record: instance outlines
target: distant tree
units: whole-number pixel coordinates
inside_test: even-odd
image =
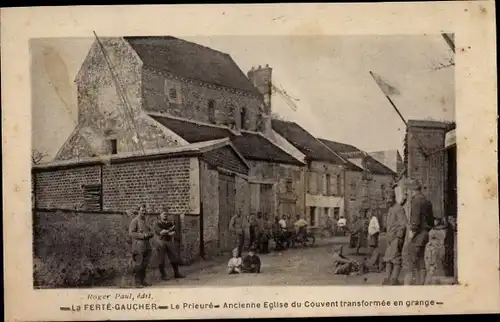
[[[42,162],[45,157],[47,157],[47,154],[44,153],[35,149],[33,149],[32,152],[32,163],[34,164],[38,164]]]

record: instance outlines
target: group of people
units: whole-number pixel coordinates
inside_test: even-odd
[[[145,205],[141,205],[132,211],[134,217],[131,222],[129,228],[129,234],[132,239],[132,255],[134,279],[134,285],[138,288],[151,285],[146,282],[146,274],[147,268],[154,252],[154,258],[153,265],[158,268],[163,280],[167,280],[166,266],[165,264],[167,258],[172,266],[175,279],[185,278],[179,271],[179,267],[181,261],[175,249],[174,237],[175,233],[175,223],[171,220],[166,212],[162,212],[157,219],[153,222],[152,226],[148,225],[146,221],[146,209]]]
[[[303,241],[307,234],[307,229],[308,223],[298,214],[292,228],[290,224],[291,215],[286,217],[275,216],[274,221],[266,215],[259,211],[257,214],[251,214],[247,220],[239,213],[233,216],[229,224],[229,230],[234,234],[236,242],[236,249],[238,256],[242,255],[243,249],[245,244],[247,227],[248,225],[248,249],[252,249],[257,252],[265,254],[269,252],[269,248],[271,240],[275,241],[276,250],[281,250],[285,249],[285,244],[292,239],[295,243]]]
[[[374,213],[370,219],[364,217],[354,220],[353,227],[351,231],[352,235],[356,237],[355,245],[350,247],[356,247],[356,254],[359,254],[360,247],[368,246],[374,255],[368,262],[360,262],[349,258],[344,255],[342,246],[336,245],[333,251],[334,274],[351,275],[361,274],[372,265],[385,265],[385,274],[384,285],[398,285],[404,257],[407,261],[407,265],[410,273],[410,284],[424,285],[426,275],[425,254],[426,246],[429,240],[429,233],[437,221],[434,216],[431,202],[423,194],[421,185],[417,182],[412,180],[408,184],[407,188],[400,201],[396,201],[396,194],[394,190],[390,197],[390,206],[386,220],[386,232],[385,236],[386,244],[385,252],[381,254],[375,254],[378,244],[380,229],[378,219]],[[403,257],[403,247],[407,240],[407,256]]]

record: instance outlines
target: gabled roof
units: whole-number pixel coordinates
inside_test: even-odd
[[[157,113],[150,113],[149,115],[166,127],[190,143],[220,139],[225,138],[230,138],[233,144],[245,159],[250,160],[258,160],[272,162],[303,165],[303,163],[279,147],[260,133],[245,131],[238,133],[232,131],[228,128],[179,118],[168,115],[160,115]]]
[[[228,54],[194,43],[181,39],[170,36],[141,36],[139,37],[123,37],[131,46],[143,62],[144,66],[169,73],[172,73],[178,76],[196,80],[207,83],[243,91],[261,97],[259,92]]]
[[[334,151],[349,159],[361,159],[364,169],[371,172],[376,174],[380,174],[395,175],[396,173],[389,168],[378,161],[371,156],[367,153],[351,145],[323,139],[320,139],[324,144]]]
[[[296,148],[305,155],[308,159],[316,161],[324,161],[339,165],[345,165],[347,161],[330,149],[323,143],[296,123],[287,121],[272,119],[272,128],[280,135],[292,144]]]

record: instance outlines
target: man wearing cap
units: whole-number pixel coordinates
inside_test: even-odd
[[[185,277],[179,272],[179,266],[181,261],[175,250],[174,240],[175,230],[175,225],[173,221],[169,220],[167,212],[163,211],[153,225],[153,229],[155,234],[154,239],[154,243],[156,254],[156,263],[158,266],[162,280],[167,280],[167,276],[165,268],[165,254],[168,259],[174,272],[174,277],[177,279]]]
[[[429,232],[432,228],[434,224],[434,219],[432,205],[430,201],[423,195],[421,184],[413,180],[410,184],[410,190],[412,195],[410,209],[409,234],[408,252],[409,256],[409,265],[412,281],[411,279],[412,284],[421,285],[424,283],[425,277],[425,263],[424,259],[425,251],[425,247],[429,239]]]
[[[407,227],[407,218],[403,206],[406,202],[407,198],[404,194],[400,202],[396,202],[396,194],[394,190],[390,196],[389,196],[391,204],[387,215],[386,224],[386,241],[387,245],[384,258],[383,259],[386,264],[386,277],[382,284],[387,285],[399,285],[399,277],[402,266],[402,253]]]
[[[245,231],[244,226],[244,220],[241,214],[240,213],[236,213],[231,219],[230,223],[229,224],[229,230],[235,235],[236,239],[238,252],[240,257],[242,256],[243,249],[245,236],[244,231]]]
[[[129,228],[129,234],[132,239],[132,256],[134,267],[135,286],[137,287],[150,286],[145,282],[146,274],[146,269],[150,259],[152,251],[150,241],[153,236],[153,234],[146,222],[146,209],[145,205],[141,205],[138,210],[134,210],[134,214],[138,215],[131,221]]]

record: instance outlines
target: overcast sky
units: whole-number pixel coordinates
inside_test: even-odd
[[[298,37],[268,36],[237,37],[231,36],[197,37],[185,37],[174,35],[230,54],[235,61],[245,73],[253,66],[269,64],[273,69],[273,81],[276,86],[284,88],[289,95],[299,100],[295,111],[277,94],[273,97],[272,110],[287,119],[295,121],[316,136],[354,145],[366,151],[397,149],[401,151],[405,126],[369,74],[370,70],[378,74],[400,91],[401,95],[392,98],[406,119],[430,119],[453,121],[455,115],[454,68],[434,69],[441,63],[446,63],[452,54],[440,35],[390,36],[345,36]],[[62,38],[31,41],[32,58],[33,147],[53,157],[76,125],[76,91],[73,81],[92,43],[93,38]]]

